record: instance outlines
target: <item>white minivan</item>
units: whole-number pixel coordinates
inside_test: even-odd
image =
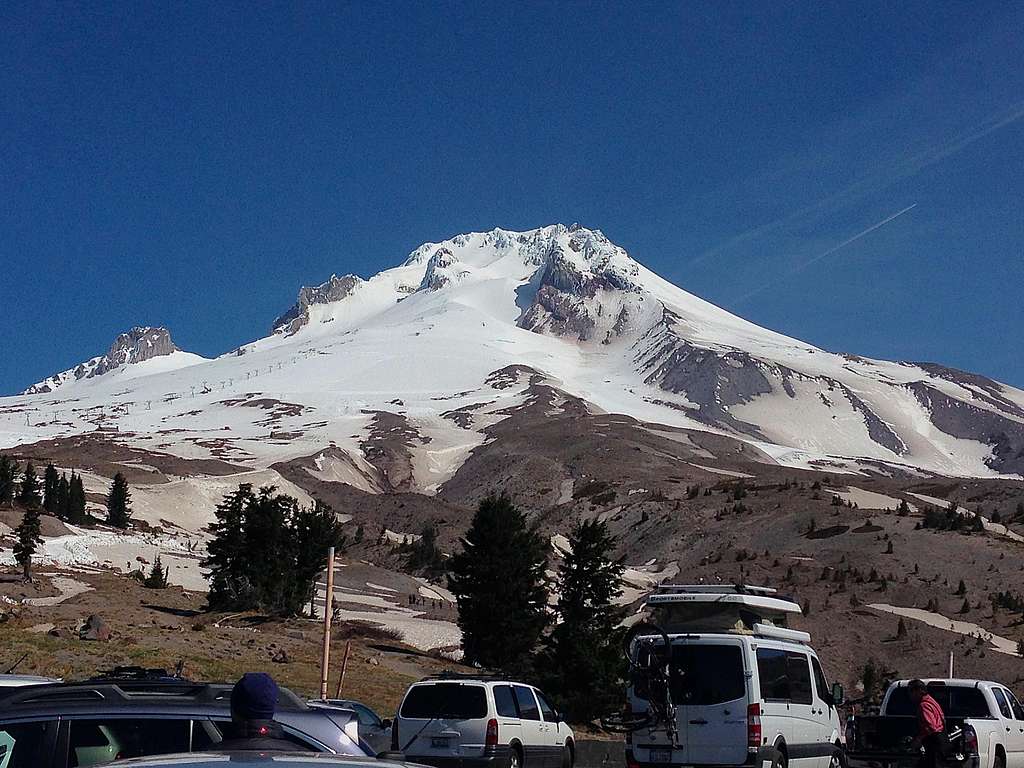
[[[407,761],[445,768],[572,768],[575,757],[575,743],[572,731],[540,690],[528,684],[485,677],[450,676],[424,679],[409,687],[392,726],[392,751],[403,753]]]
[[[842,703],[842,688],[830,688],[816,653],[809,645],[810,635],[784,627],[786,615],[801,612],[798,604],[764,587],[699,586],[662,586],[645,601],[652,623],[636,628],[631,641],[633,667],[627,699],[634,725],[627,737],[627,763],[631,766],[756,766],[760,768],[839,768],[844,763],[837,706]],[[644,653],[657,657],[654,665],[642,658]]]

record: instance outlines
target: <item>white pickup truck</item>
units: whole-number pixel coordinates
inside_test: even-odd
[[[964,758],[960,763],[965,768],[1024,768],[1024,708],[1008,688],[996,682],[964,679],[933,679],[924,681],[946,715],[947,732],[961,727],[963,735],[955,750]],[[917,733],[917,708],[910,698],[906,680],[893,682],[886,693],[878,716],[850,716],[846,724],[847,756],[851,763],[861,764],[866,763],[892,768],[914,762],[920,756],[909,751],[910,742]]]

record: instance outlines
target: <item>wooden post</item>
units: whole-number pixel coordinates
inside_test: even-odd
[[[351,650],[351,640],[348,640],[346,643],[342,666],[338,682],[336,693],[336,698],[342,698],[342,692]]]
[[[331,630],[334,575],[334,560],[335,550],[333,546],[328,549],[324,618],[321,679],[320,699],[328,699],[329,674],[330,640]]]

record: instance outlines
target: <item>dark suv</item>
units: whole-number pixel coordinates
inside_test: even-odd
[[[160,680],[108,680],[28,686],[0,691],[0,764],[6,768],[84,768],[121,758],[207,750],[222,740],[222,726],[230,721],[230,686],[164,679]],[[345,709],[311,709],[291,691],[281,688],[276,719],[296,749],[364,757],[369,753],[360,743],[356,715]]]

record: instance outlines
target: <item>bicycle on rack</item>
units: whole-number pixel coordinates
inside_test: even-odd
[[[604,729],[611,732],[624,733],[663,727],[672,746],[678,746],[678,733],[676,724],[675,705],[672,695],[673,681],[680,673],[673,662],[671,642],[666,632],[655,624],[648,622],[640,622],[632,627],[624,639],[624,651],[629,667],[630,679],[635,690],[644,693],[648,705],[646,711],[634,712],[629,709],[603,717],[600,722]]]

